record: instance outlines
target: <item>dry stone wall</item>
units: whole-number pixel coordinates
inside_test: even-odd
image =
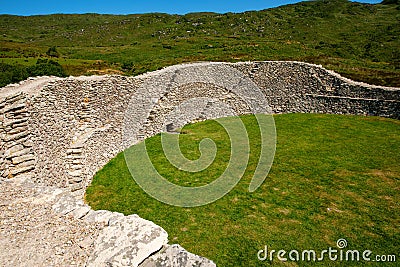
[[[107,77],[94,80],[82,80],[68,79],[55,81],[45,86],[32,100],[30,121],[32,140],[36,147],[37,161],[37,167],[34,174],[34,181],[41,183],[63,187],[69,187],[75,190],[82,189],[87,183],[89,178],[102,166],[122,150],[120,139],[124,113],[124,109],[127,105],[130,96],[133,96],[139,82],[135,79],[124,77]]]
[[[68,195],[53,206],[55,210],[64,214],[70,213],[81,220],[94,215],[102,217],[100,213],[94,213],[81,200],[85,189],[95,173],[111,159],[130,145],[154,134],[179,127],[189,122],[238,114],[257,112],[257,96],[255,88],[260,88],[269,106],[264,108],[271,113],[303,112],[383,116],[396,119],[400,119],[400,89],[374,86],[353,82],[319,66],[296,62],[246,62],[237,64],[223,63],[198,63],[173,66],[158,71],[135,77],[113,76],[74,77],[62,79],[53,77],[35,78],[0,89],[0,181],[15,177],[25,177],[37,184],[61,188],[73,192],[77,199]],[[131,229],[127,226],[141,221],[119,214],[119,222],[114,224],[115,228],[107,228],[96,242],[97,250],[90,260],[94,265],[109,260],[118,266],[124,266],[121,259],[136,265],[146,259],[146,266],[153,266],[157,262],[165,264],[184,260],[188,265],[190,261],[202,262],[202,266],[214,266],[211,262],[186,252],[185,257],[189,255],[190,260],[177,257],[183,252],[179,246],[168,247],[164,231],[157,228],[162,237],[156,249],[150,249],[142,254],[133,247],[125,248],[141,256],[135,259],[113,250],[107,234],[110,230],[117,240],[122,234],[121,228]],[[192,111],[186,103],[193,99],[197,99],[196,104],[201,113]],[[123,129],[128,125],[133,133],[126,134]],[[126,111],[136,120],[126,119]],[[163,246],[161,250],[150,258],[148,257]],[[232,108],[226,110],[225,104]]]
[[[350,114],[388,117],[398,119],[400,118],[399,105],[399,88],[393,88],[374,86],[362,83],[354,82],[339,75],[333,72],[316,65],[296,62],[257,62],[253,63],[242,63],[234,64],[233,66],[251,78],[263,91],[274,113],[294,113],[292,112],[313,113]]]
[[[23,93],[19,93],[8,97],[0,101],[0,108],[2,112],[0,119],[1,138],[0,159],[0,171],[4,179],[5,178],[11,178],[22,173],[33,171],[35,168],[36,158],[33,148],[33,143],[28,125],[29,117],[29,103]]]
[[[112,76],[103,76],[92,78],[81,78],[51,79],[32,93],[26,90],[14,94],[8,87],[1,90],[10,92],[0,102],[1,115],[0,119],[2,144],[0,154],[0,175],[4,178],[28,173],[36,183],[66,187],[76,190],[83,189],[87,186],[95,172],[131,143],[165,130],[165,116],[180,103],[195,98],[212,98],[231,106],[236,114],[250,113],[250,109],[243,100],[243,96],[252,92],[236,92],[228,88],[234,87],[218,76],[235,69],[256,84],[262,91],[273,113],[304,112],[368,115],[381,116],[400,119],[400,102],[399,89],[372,86],[347,80],[332,72],[315,65],[296,62],[251,62],[231,64],[225,63],[204,63],[173,66],[160,71],[136,77]],[[151,96],[152,105],[135,106],[135,116],[143,117],[142,124],[131,126],[139,128],[135,137],[127,143],[123,138],[124,116],[133,98],[143,97],[143,91],[136,95],[136,91],[149,80],[153,80],[152,84],[146,84],[147,95]],[[177,118],[172,122],[175,127],[181,126],[190,121],[232,115],[232,112],[224,110],[211,101],[204,101],[203,115],[199,117]],[[214,77],[207,77],[203,80],[191,80],[190,71],[200,72],[211,66],[218,66]],[[183,84],[175,81],[189,71]],[[206,79],[213,80],[209,84]],[[210,75],[207,71],[204,75]]]

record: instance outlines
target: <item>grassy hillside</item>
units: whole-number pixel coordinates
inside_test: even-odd
[[[330,261],[325,254],[325,262],[281,262],[275,257],[273,262],[259,262],[256,253],[267,245],[270,250],[314,250],[318,253],[329,247],[337,248],[336,241],[342,237],[348,241],[347,249],[372,250],[372,256],[398,254],[400,233],[399,222],[399,187],[400,167],[398,159],[400,148],[399,121],[375,117],[369,117],[311,114],[286,114],[274,116],[277,130],[277,144],[274,163],[266,180],[254,193],[248,193],[248,186],[257,165],[261,146],[259,130],[255,116],[243,116],[242,120],[246,126],[250,143],[250,157],[245,174],[236,187],[224,197],[206,206],[191,208],[183,208],[166,205],[150,197],[135,182],[128,169],[122,152],[96,174],[86,193],[86,200],[95,209],[104,209],[139,215],[161,226],[168,232],[170,243],[179,243],[190,251],[214,260],[220,266],[361,266],[361,262]],[[216,144],[218,151],[215,159],[209,167],[201,172],[189,173],[178,169],[169,163],[164,154],[159,135],[146,139],[146,146],[153,164],[164,178],[182,186],[199,186],[210,182],[220,176],[226,168],[231,153],[229,135],[216,121],[206,121],[188,125],[182,129],[186,134],[180,135],[180,147],[185,156],[193,160],[201,156],[197,146],[203,138],[211,138]],[[378,264],[372,262],[366,266],[398,266],[395,262]],[[130,148],[134,154],[137,145]]]
[[[311,1],[255,12],[218,14],[212,13],[198,13],[183,15],[152,14],[138,15],[103,15],[95,14],[73,15],[53,15],[24,17],[4,15],[0,15],[0,61],[9,64],[33,65],[38,57],[52,57],[60,63],[68,74],[115,73],[136,74],[183,62],[208,60],[221,61],[270,60],[298,60],[320,64],[353,79],[383,85],[400,86],[400,13],[398,4],[378,5],[363,4],[339,0]],[[56,47],[56,54],[48,52],[51,47]]]

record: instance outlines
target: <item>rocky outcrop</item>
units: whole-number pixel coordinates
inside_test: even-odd
[[[33,201],[49,203],[55,213],[89,223],[105,225],[94,243],[94,251],[89,257],[88,266],[214,266],[213,262],[187,252],[177,245],[168,245],[167,234],[163,229],[135,215],[128,216],[108,211],[93,211],[82,200],[85,189],[96,172],[118,153],[138,141],[163,131],[171,131],[189,122],[232,115],[262,112],[275,113],[305,112],[367,115],[400,118],[400,89],[374,86],[353,82],[319,66],[296,62],[249,62],[236,64],[222,63],[201,63],[172,66],[159,71],[135,77],[114,76],[74,77],[62,79],[53,77],[33,78],[20,84],[0,89],[0,183],[6,179],[23,177],[46,189]]]

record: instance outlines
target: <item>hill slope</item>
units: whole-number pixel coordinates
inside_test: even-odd
[[[261,11],[235,14],[195,13],[182,16],[162,14],[126,15],[101,15],[97,14],[67,15],[63,14],[25,17],[5,15],[0,15],[0,63],[33,65],[38,57],[52,57],[62,65],[68,74],[74,75],[95,73],[120,72],[128,74],[136,74],[181,62],[209,60],[218,61],[271,60],[297,60],[320,64],[353,79],[381,85],[400,86],[399,76],[400,70],[400,13],[398,4],[378,5],[363,4],[341,0],[304,2]]]

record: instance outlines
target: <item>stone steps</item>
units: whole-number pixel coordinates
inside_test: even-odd
[[[84,166],[82,164],[82,159],[83,161],[84,157],[82,154],[82,147],[79,148],[73,147],[66,150],[66,166],[69,166],[67,171],[68,175],[68,184],[71,185],[75,185],[79,184],[83,181],[83,177],[84,175],[82,170]],[[77,190],[78,186],[77,188],[74,190]]]

